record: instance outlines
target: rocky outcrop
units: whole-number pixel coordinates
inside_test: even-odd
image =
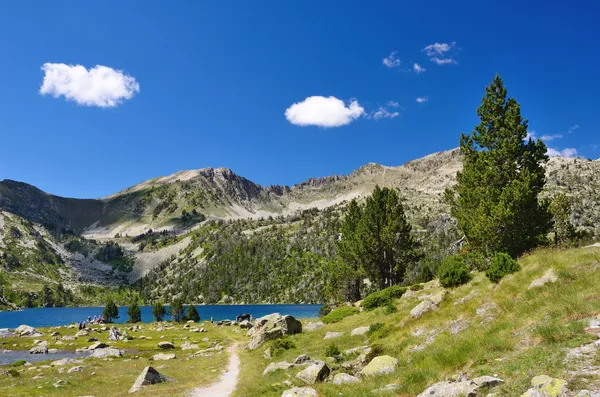
[[[285,391],[283,392],[282,397],[319,397],[317,391],[312,388],[306,387],[299,388],[297,387]]]
[[[427,312],[428,312],[437,308],[437,306],[434,302],[429,299],[425,299],[415,307],[411,310],[410,314],[413,318],[417,319]]]
[[[558,277],[554,271],[554,269],[549,269],[543,276],[531,282],[531,283],[528,288],[529,289],[538,288],[543,286],[548,283],[555,283],[558,279]]]
[[[322,361],[316,361],[308,367],[297,374],[296,377],[301,380],[307,384],[312,384],[322,382],[329,376],[330,370],[326,363]]]
[[[165,382],[170,380],[169,378],[159,373],[157,370],[150,366],[144,368],[130,389],[128,393],[133,393],[138,391],[142,388],[149,385]]]
[[[252,337],[248,347],[251,351],[261,346],[267,341],[277,339],[287,335],[297,334],[302,332],[302,325],[300,321],[289,315],[282,316],[278,313],[274,313],[260,318],[256,320],[255,326],[248,331],[248,335]]]
[[[13,330],[13,333],[19,336],[33,336],[37,337],[38,336],[42,336],[43,334],[38,331],[33,327],[26,325],[20,325],[20,326]]]
[[[472,380],[450,381],[439,382],[429,387],[425,391],[418,395],[418,397],[474,397],[478,395],[478,391],[483,388],[491,388],[503,383],[503,380],[495,377],[487,376],[483,376]]]
[[[397,359],[387,355],[374,357],[372,361],[360,371],[359,375],[367,377],[392,373],[395,369],[398,363]]]

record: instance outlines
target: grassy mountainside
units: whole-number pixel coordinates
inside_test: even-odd
[[[417,396],[435,382],[463,377],[471,379],[483,375],[498,376],[506,382],[493,390],[495,396],[519,396],[527,390],[533,377],[542,374],[566,380],[573,396],[581,389],[600,390],[600,368],[597,361],[597,336],[586,332],[590,320],[595,319],[600,311],[597,286],[600,281],[600,248],[581,248],[561,251],[541,250],[520,259],[521,271],[504,278],[499,284],[492,284],[483,273],[476,273],[471,283],[449,290],[437,308],[415,319],[409,312],[421,302],[444,290],[435,281],[425,284],[421,290],[408,293],[393,302],[394,311],[384,307],[352,315],[336,323],[328,324],[317,330],[287,337],[293,347],[288,350],[279,349],[272,361],[263,357],[263,350],[269,347],[274,351],[273,342],[257,350],[242,352],[242,381],[234,396],[264,395],[276,397],[289,387],[282,383],[287,381],[299,386],[305,386],[293,376],[304,367],[276,371],[266,375],[261,374],[270,362],[293,361],[299,354],[307,354],[313,359],[326,360],[333,374],[344,372],[354,375],[360,367],[356,367],[357,354],[344,354],[345,350],[367,345],[375,352],[369,357],[386,354],[398,359],[398,366],[391,374],[364,378],[358,383],[339,386],[331,383],[312,385],[323,396],[372,396],[374,390],[390,384],[398,385],[394,391],[383,395]],[[558,277],[557,281],[536,288],[528,289],[533,280],[540,278],[551,268]],[[357,327],[380,324],[378,331],[352,337],[351,331]],[[338,362],[326,358],[326,348],[333,343],[342,353]],[[323,339],[327,332],[343,332],[343,336],[333,339]]]

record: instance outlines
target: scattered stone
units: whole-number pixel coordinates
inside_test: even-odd
[[[91,337],[87,339],[88,344],[89,343],[96,342],[98,341],[98,339],[94,337]]]
[[[164,382],[171,380],[165,376],[161,374],[152,367],[148,366],[149,367],[144,368],[129,391],[129,393],[133,393],[139,391],[143,387],[150,385]]]
[[[371,328],[368,326],[362,326],[364,327],[359,327],[352,330],[351,332],[351,336],[355,336],[362,335],[366,334],[369,330]]]
[[[57,331],[55,331],[51,333],[51,336],[54,337],[60,336],[60,333]]]
[[[351,383],[359,383],[360,379],[354,376],[344,373],[339,373],[334,376],[333,380],[333,384],[339,385]]]
[[[475,291],[471,291],[469,294],[460,299],[455,302],[454,301],[454,306],[463,304],[469,301],[479,294]]]
[[[345,350],[344,353],[344,354],[349,355],[356,353],[368,354],[371,350],[371,348],[370,347],[365,345],[366,346],[360,346]]]
[[[59,380],[52,385],[56,388],[66,385],[68,383],[64,380]]]
[[[503,383],[503,380],[492,376],[483,376],[470,380],[463,380],[454,382],[446,381],[437,383],[431,386],[421,393],[418,397],[428,397],[432,396],[447,397],[460,397],[464,396],[469,397],[473,397],[477,395],[480,388],[491,388]]]
[[[528,288],[528,290],[541,287],[548,283],[554,283],[558,280],[558,276],[557,275],[554,271],[555,270],[551,268],[541,277],[531,282],[531,283]]]
[[[330,372],[330,370],[326,363],[322,361],[316,361],[308,367],[297,374],[296,377],[301,380],[307,384],[313,384],[318,382],[322,382],[326,379]]]
[[[46,341],[44,341],[39,344],[39,345],[32,347],[29,351],[30,354],[47,354],[48,352],[48,345]]]
[[[85,366],[76,366],[71,368],[66,372],[69,374],[77,372],[79,372],[83,371],[84,367]]]
[[[461,332],[469,327],[469,322],[463,319],[455,319],[446,323],[446,326],[452,335],[455,335]]]
[[[323,327],[325,323],[321,322],[310,322],[312,323],[308,323],[304,328],[305,331],[314,331],[319,329]]]
[[[75,359],[69,358],[65,358],[60,360],[54,361],[49,365],[54,366],[61,366],[73,364],[79,364],[83,363],[83,361]]]
[[[344,332],[327,332],[325,336],[324,335],[324,339],[331,339],[340,337],[344,335]]]
[[[424,300],[416,306],[411,310],[410,314],[413,318],[417,319],[427,312],[428,312],[437,308],[437,306],[429,299],[425,299],[427,300]]]
[[[425,290],[440,288],[441,287],[440,283],[438,279],[434,279],[436,280],[432,280],[424,284],[422,289]]]
[[[199,345],[197,344],[193,344],[189,342],[185,341],[181,346],[181,350],[197,350],[199,349]]]
[[[301,365],[307,363],[311,361],[311,359],[307,354],[303,354],[299,356],[293,361],[294,366],[295,365]]]
[[[282,316],[278,313],[274,313],[260,318],[256,320],[256,325],[248,331],[248,335],[251,336],[251,340],[248,349],[253,350],[261,346],[267,341],[280,338],[286,335],[291,335],[303,332],[302,331],[302,323],[290,315]]]
[[[287,362],[278,362],[276,363],[270,363],[263,372],[263,376],[275,371],[280,370],[286,370],[293,366],[294,365]]]
[[[90,333],[86,330],[82,330],[78,331],[75,335],[77,337],[82,337],[90,335],[88,334]]]
[[[400,388],[400,385],[398,384],[389,384],[385,386],[384,387],[373,390],[373,392],[377,394],[394,392],[396,390]]]
[[[93,344],[88,347],[87,346],[87,350],[92,350],[101,349],[109,347],[108,345],[102,342],[98,342]]]
[[[32,336],[43,335],[33,327],[26,325],[20,325],[20,326],[14,329],[13,333],[19,336]]]
[[[247,320],[245,320],[239,323],[239,327],[243,329],[249,329],[253,327],[254,325],[254,324]]]
[[[567,382],[562,379],[551,378],[550,376],[544,375],[540,375],[533,378],[531,382],[532,387],[523,394],[522,397],[561,397],[566,396],[567,390],[566,386]]]
[[[103,348],[94,350],[90,357],[95,358],[121,357],[124,355],[124,351],[122,350],[111,347],[106,347],[108,348]]]
[[[359,375],[364,376],[372,376],[392,373],[395,369],[398,363],[397,359],[387,355],[374,357],[372,361],[360,371]]]
[[[175,346],[172,342],[162,341],[158,343],[158,347],[162,349],[174,349],[175,347]]]
[[[157,354],[156,354],[152,357],[154,361],[164,361],[169,360],[176,359],[176,355],[173,353],[159,353]]]
[[[284,391],[281,397],[319,397],[317,391],[312,388],[306,387],[299,388],[297,387]]]

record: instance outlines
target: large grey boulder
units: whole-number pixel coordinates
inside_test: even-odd
[[[319,397],[317,391],[311,388],[307,387],[297,388],[297,387],[285,391],[283,392],[282,397]]]
[[[176,359],[176,355],[173,353],[160,353],[153,355],[153,357],[152,357],[154,361],[164,361],[169,360]]]
[[[90,356],[90,357],[95,358],[102,358],[121,357],[124,355],[124,351],[122,350],[111,347],[106,348],[98,349],[97,349],[93,351],[93,352]]]
[[[293,364],[283,361],[285,362],[270,363],[263,372],[263,375],[266,375],[272,372],[279,370],[286,370],[293,366]]]
[[[359,375],[367,377],[392,373],[395,369],[398,363],[397,359],[387,355],[379,356],[372,359],[370,363],[363,368],[360,372]]]
[[[437,307],[434,302],[433,302],[429,299],[425,299],[415,307],[411,310],[410,314],[412,317],[416,319],[421,317],[425,313],[430,311],[436,309]]]
[[[344,335],[344,332],[327,332],[325,336],[324,335],[324,339],[332,339],[340,337]]]
[[[20,326],[14,329],[13,333],[19,336],[33,336],[44,335],[38,331],[33,327],[26,325],[20,325]]]
[[[254,327],[248,331],[248,335],[251,336],[251,340],[248,349],[253,350],[261,346],[267,341],[277,339],[287,335],[297,334],[302,332],[302,325],[300,321],[289,315],[282,316],[278,313],[274,313],[257,319]]]
[[[48,353],[48,343],[45,341],[42,342],[36,346],[32,347],[29,351],[30,354],[44,354]]]
[[[297,374],[296,377],[301,380],[307,384],[313,384],[318,382],[322,382],[326,379],[330,372],[330,370],[324,361],[316,361],[308,367]]]
[[[540,375],[533,378],[531,382],[532,387],[523,394],[522,397],[563,397],[567,396],[568,390],[566,380],[554,378],[546,375]]]
[[[334,376],[333,380],[333,384],[339,385],[351,383],[359,383],[360,379],[354,376],[344,373],[339,373]]]
[[[171,380],[169,378],[161,374],[152,367],[148,366],[149,367],[144,368],[130,389],[128,393],[133,393],[148,385],[160,383]]]
[[[434,384],[421,393],[418,397],[473,397],[478,395],[478,390],[481,388],[491,388],[503,383],[503,380],[495,377],[487,376],[483,376],[470,380],[464,380],[456,382],[445,381]]]

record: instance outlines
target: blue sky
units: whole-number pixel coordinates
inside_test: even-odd
[[[536,137],[546,136],[548,146],[564,154],[595,158],[600,156],[598,51],[600,3],[592,2],[503,1],[499,3],[476,1],[371,2],[345,1],[262,2],[70,1],[39,2],[5,1],[0,3],[0,179],[24,180],[54,194],[76,197],[102,197],[147,179],[184,169],[223,166],[262,185],[298,183],[310,177],[348,173],[369,161],[394,166],[427,154],[456,147],[460,132],[470,132],[477,121],[475,111],[488,84],[497,72],[503,76],[510,95],[518,99]]]

